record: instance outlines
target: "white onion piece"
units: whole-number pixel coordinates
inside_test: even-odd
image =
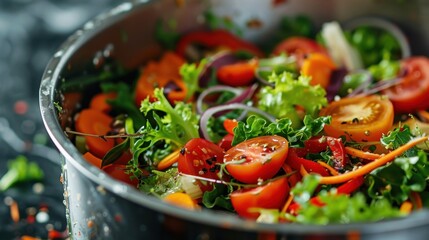
[[[183,176],[183,174],[180,178],[181,188],[193,199],[198,199],[202,197],[203,193],[199,186],[194,178],[187,176]]]
[[[230,103],[232,104],[222,105],[218,106],[207,109],[202,115],[200,119],[200,132],[203,138],[210,140],[210,138],[207,129],[207,124],[210,117],[219,112],[225,111],[228,110],[237,110],[239,109],[255,113],[262,116],[271,122],[276,122],[276,118],[273,116],[257,108],[249,106],[244,104],[238,103]]]
[[[330,55],[339,67],[345,66],[348,71],[353,71],[364,68],[362,62],[360,55],[356,49],[351,46],[345,37],[341,27],[338,22],[330,22],[323,24],[321,34],[326,44],[327,49]]]

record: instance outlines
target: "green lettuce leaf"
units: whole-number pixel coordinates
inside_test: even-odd
[[[268,80],[276,85],[274,87],[268,86],[262,88],[259,94],[258,108],[271,114],[278,118],[289,118],[292,122],[292,127],[297,127],[302,126],[302,121],[296,110],[296,106],[300,106],[304,108],[306,115],[310,115],[314,118],[318,116],[318,113],[322,107],[327,105],[326,92],[320,85],[315,86],[311,86],[309,77],[300,76],[298,79],[294,79],[293,73],[285,72],[281,74],[273,73]]]

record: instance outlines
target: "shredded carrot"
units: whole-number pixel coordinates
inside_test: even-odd
[[[413,207],[412,203],[409,201],[405,201],[401,204],[400,208],[400,212],[405,213],[410,213]]]
[[[303,176],[305,176],[309,174],[306,169],[305,169],[303,165],[301,165],[300,168],[300,174]]]
[[[423,207],[422,200],[420,194],[418,192],[412,191],[410,197],[411,200],[413,204],[415,209],[422,209]]]
[[[168,168],[174,164],[175,163],[176,163],[180,155],[180,149],[178,149],[167,156],[158,163],[157,168],[159,170],[164,170]]]
[[[291,194],[289,194],[289,196],[283,207],[281,211],[281,213],[286,213],[286,212],[293,200],[294,196]]]
[[[428,112],[424,110],[420,110],[417,112],[420,117],[426,122],[429,122],[429,112]]]
[[[20,216],[18,204],[17,202],[13,200],[11,203],[10,208],[10,212],[12,220],[16,223],[19,222],[20,218]]]
[[[352,156],[367,160],[374,160],[379,159],[382,155],[365,151],[360,150],[355,148],[349,147],[345,147],[345,149],[346,153]]]
[[[338,171],[336,170],[328,164],[325,162],[321,161],[317,161],[317,163],[318,163],[322,166],[326,168],[331,174],[332,175],[334,176],[339,175]]]
[[[428,137],[420,137],[410,141],[402,146],[390,152],[376,160],[369,163],[353,171],[343,174],[335,176],[331,176],[321,177],[320,184],[337,184],[345,182],[357,177],[362,176],[385,164],[394,160],[395,158],[416,145],[423,142],[428,141]],[[302,171],[302,166],[300,171],[303,176],[306,175],[306,171]]]
[[[163,198],[164,201],[176,206],[193,210],[199,209],[199,206],[194,199],[191,198],[191,196],[185,193],[179,192],[174,192],[176,193],[172,193]]]

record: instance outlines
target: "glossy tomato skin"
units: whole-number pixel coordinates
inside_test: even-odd
[[[289,194],[289,188],[288,181],[286,177],[282,177],[263,186],[250,189],[243,189],[237,190],[230,194],[231,201],[234,208],[238,215],[244,218],[255,219],[259,216],[259,212],[252,212],[252,208],[280,209],[285,202]]]
[[[276,175],[282,166],[287,156],[288,150],[288,142],[285,138],[278,136],[263,136],[250,139],[240,143],[230,149],[225,153],[224,162],[227,163],[226,168],[232,177],[241,182],[250,184],[254,184],[260,181],[269,179]]]
[[[278,55],[282,53],[285,53],[289,55],[294,55],[297,59],[299,65],[303,65],[302,64],[306,56],[311,53],[320,53],[328,56],[327,50],[322,46],[312,39],[304,37],[290,37],[277,44],[273,51],[274,55]]]
[[[383,91],[383,94],[387,95],[392,102],[396,113],[411,113],[418,110],[429,109],[429,58],[425,57],[412,57],[401,61],[401,67],[405,73],[405,75],[401,80],[400,84],[387,89]]]
[[[220,167],[217,163],[222,163],[223,158],[224,154],[224,150],[217,145],[211,142],[201,138],[196,138],[189,140],[182,149],[178,161],[178,169],[180,173],[218,180],[219,178],[218,174]],[[197,181],[202,191],[209,191],[213,189],[213,186],[211,182],[203,181]]]
[[[320,111],[320,116],[332,116],[331,124],[325,125],[324,130],[327,135],[337,138],[344,137],[349,141],[365,142],[372,141],[379,141],[383,134],[385,134],[392,128],[394,117],[394,110],[392,104],[386,96],[370,95],[372,96],[361,96],[348,98],[344,98],[338,101],[331,102],[328,106]]]

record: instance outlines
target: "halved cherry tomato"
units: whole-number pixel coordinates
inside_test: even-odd
[[[263,136],[250,139],[240,143],[230,149],[225,153],[224,162],[227,163],[226,168],[231,175],[233,177],[239,181],[245,183],[250,183],[248,184],[256,183],[261,180],[266,180],[272,178],[281,168],[287,156],[289,147],[288,146],[288,142],[285,138],[278,136]]]
[[[90,134],[101,135],[106,135],[111,129],[110,125],[113,120],[110,116],[98,110],[92,109],[84,109],[78,115],[75,123],[75,127],[78,132]],[[103,158],[108,151],[114,147],[115,143],[114,139],[103,139],[99,137],[85,136],[85,140],[90,152],[99,158]]]
[[[291,37],[286,39],[281,42],[274,48],[273,52],[276,56],[282,53],[287,53],[288,55],[292,55],[296,56],[299,65],[301,65],[306,56],[311,53],[319,53],[323,54],[328,55],[327,50],[322,46],[312,39],[304,37]]]
[[[332,118],[331,124],[325,125],[324,130],[330,136],[337,137],[345,136],[350,141],[364,142],[369,141],[379,141],[383,134],[387,133],[391,128],[393,124],[394,112],[392,103],[384,96],[371,95],[371,96],[345,98],[338,101],[331,102],[328,106],[320,111],[320,116],[331,116]]]
[[[103,167],[103,171],[104,171],[109,175],[117,180],[118,180],[133,186],[137,186],[138,182],[138,179],[135,178],[131,179],[131,175],[129,175],[125,172],[126,168],[126,165],[114,164],[110,164],[110,165]]]
[[[198,176],[207,178],[212,179],[219,179],[217,174],[220,170],[220,166],[216,163],[222,163],[224,152],[222,148],[213,143],[201,138],[195,138],[188,141],[182,149],[178,161],[178,168],[179,172],[190,175]],[[198,181],[199,186],[203,192],[211,190],[213,186],[211,182],[202,181]]]
[[[135,100],[137,105],[140,106],[142,100],[149,96],[151,101],[155,100],[153,96],[154,89],[163,87],[167,98],[173,103],[176,101],[182,101],[186,96],[186,87],[180,76],[179,71],[180,67],[185,63],[184,59],[172,52],[166,52],[158,62],[153,61],[148,63],[143,69],[137,81],[135,93]]]
[[[236,212],[242,217],[250,219],[256,219],[260,214],[257,212],[253,212],[258,209],[251,209],[253,208],[280,209],[288,197],[290,188],[286,177],[282,177],[263,186],[250,189],[242,189],[234,191],[230,194],[230,198],[233,206]]]
[[[420,110],[424,110],[429,108],[429,58],[425,57],[413,57],[404,60],[400,63],[402,68],[406,74],[401,80],[400,84],[394,86],[383,91],[383,94],[387,95],[392,102],[396,113],[411,113]]]
[[[255,71],[257,67],[257,60],[252,60],[247,62],[240,62],[232,64],[221,66],[217,71],[217,77],[220,82],[227,85],[232,86],[248,86],[255,78]]]

